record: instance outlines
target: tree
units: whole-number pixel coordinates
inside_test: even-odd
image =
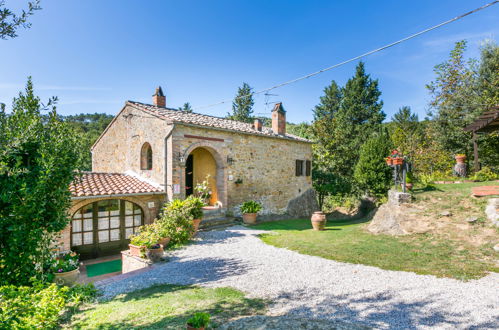
[[[298,123],[300,124],[287,123],[287,126],[286,131],[291,134],[307,139],[313,139],[312,135],[311,126],[309,123],[305,122]]]
[[[234,120],[250,123],[254,120],[253,119],[252,115],[253,111],[252,108],[254,104],[252,88],[245,82],[241,87],[239,87],[235,98],[232,104],[232,114],[228,113],[227,118]]]
[[[414,157],[422,143],[423,135],[424,137],[422,126],[419,122],[418,115],[412,112],[410,107],[404,106],[399,108],[398,112],[393,115],[392,120],[392,133],[390,136],[395,147],[398,151],[412,159]]]
[[[434,71],[436,75],[436,79],[426,86],[429,91],[431,96],[429,116],[432,120],[432,128],[433,136],[443,149],[452,154],[465,153],[470,159],[471,149],[471,134],[462,130],[477,116],[477,111],[480,107],[476,104],[478,100],[476,88],[477,84],[477,78],[476,61],[472,59],[466,61],[464,55],[466,48],[466,40],[456,42],[454,49],[450,53],[450,57],[446,62],[436,65]]]
[[[393,115],[392,120],[397,126],[404,130],[410,130],[414,129],[414,127],[418,125],[419,119],[417,114],[412,112],[410,107],[408,106],[404,106],[400,108],[399,108],[398,112]]]
[[[354,175],[357,191],[362,194],[366,194],[370,196],[379,198],[385,196],[391,186],[392,178],[392,169],[386,165],[385,158],[389,155],[392,147],[389,136],[385,130],[380,133],[374,134],[361,146],[359,160],[355,166]]]
[[[346,85],[339,91],[335,82],[325,89],[325,95],[321,98],[321,102],[316,108],[314,114],[315,119],[313,125],[314,138],[318,144],[317,152],[324,155],[324,167],[328,168],[337,177],[342,179],[344,183],[345,193],[349,192],[353,183],[353,170],[359,157],[359,150],[361,146],[373,132],[377,132],[386,115],[381,110],[383,103],[379,99],[381,93],[378,88],[378,81],[371,79],[369,75],[365,73],[364,62],[357,64],[355,75],[347,81]]]
[[[35,11],[41,9],[40,4],[40,0],[30,1],[28,3],[28,7],[27,11],[23,10],[21,14],[17,15],[7,8],[5,6],[5,1],[0,0],[0,38],[5,40],[9,38],[13,38],[17,37],[17,29],[21,27],[27,28],[31,28],[31,23],[28,22],[28,17],[34,14]]]
[[[179,107],[179,110],[182,111],[188,112],[192,113],[193,111],[193,110],[189,102],[187,102],[181,107]]]
[[[55,107],[56,98],[51,98],[46,106],[34,95],[32,81],[28,79],[25,91],[14,99],[11,114],[6,114],[4,106],[0,112],[0,285],[9,284],[23,285],[28,284],[31,278],[41,278],[51,249],[51,239],[68,225],[69,221],[67,211],[70,205],[70,193],[68,187],[74,178],[81,161],[79,137],[70,126],[58,119]],[[43,116],[42,112],[50,109],[49,116]]]

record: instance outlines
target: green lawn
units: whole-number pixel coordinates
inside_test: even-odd
[[[266,310],[267,303],[263,300],[246,298],[242,292],[229,288],[203,288],[192,286],[161,285],[119,296],[110,301],[88,306],[73,316],[71,320],[65,327],[73,329],[184,329],[187,319],[197,312],[207,312],[211,314],[213,326],[238,316],[260,314]]]
[[[326,231],[319,232],[311,230],[310,219],[289,220],[259,224],[252,228],[274,231],[278,234],[267,234],[261,235],[261,239],[268,244],[296,251],[303,254],[312,255],[343,262],[368,265],[390,270],[409,271],[421,274],[431,274],[440,277],[451,277],[459,279],[469,279],[483,277],[489,271],[499,272],[499,268],[492,261],[488,261],[494,252],[491,248],[467,246],[467,250],[457,249],[457,243],[427,234],[394,237],[386,235],[374,235],[367,232],[362,228],[365,224],[357,222],[328,222]]]

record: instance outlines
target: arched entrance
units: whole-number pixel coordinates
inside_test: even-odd
[[[90,203],[77,210],[72,217],[71,226],[71,249],[79,253],[82,259],[94,258],[114,254],[126,249],[128,245],[130,235],[134,234],[140,226],[144,224],[144,211],[136,204],[126,200],[112,199],[107,199]]]
[[[223,196],[220,195],[224,192],[223,185],[224,179],[223,164],[221,164],[221,158],[214,150],[208,147],[203,147],[194,147],[188,154],[185,165],[185,193],[186,197],[194,193],[194,189],[198,183],[199,184],[206,180],[208,181],[209,187],[211,192],[211,196],[209,201],[209,205],[217,205],[220,201],[224,207]]]

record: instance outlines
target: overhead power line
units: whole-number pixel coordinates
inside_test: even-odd
[[[255,95],[268,92],[275,89],[315,76],[351,62],[373,54],[394,46],[441,27],[475,13],[498,3],[499,0],[495,0],[487,4],[475,9],[438,24],[428,28],[391,43],[367,52],[344,61],[333,65],[312,73],[287,81],[268,88],[253,92],[249,94],[239,96],[233,99],[228,99],[215,103],[198,107],[194,107],[193,110],[197,110],[211,107],[224,104],[228,102],[231,102],[236,99],[245,98]]]

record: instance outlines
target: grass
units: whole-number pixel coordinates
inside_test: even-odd
[[[405,271],[466,280],[484,277],[489,271],[498,272],[497,253],[493,251],[491,244],[473,245],[460,237],[433,232],[403,236],[373,235],[366,231],[363,221],[338,220],[334,222],[328,221],[325,232],[312,231],[309,219],[299,219],[259,224],[252,227],[258,229],[271,230],[276,234],[265,234],[260,236],[265,243],[278,247],[285,248],[304,254],[317,256],[343,262],[373,266],[388,270]],[[419,202],[428,204],[426,212],[434,217],[443,210],[451,210],[459,221],[465,222],[464,217],[483,212],[486,200],[477,200],[470,197],[470,187],[480,185],[497,184],[497,182],[475,183],[438,185],[431,191],[415,191],[415,197]],[[475,236],[486,229],[481,221],[465,234]]]
[[[119,296],[110,301],[88,306],[73,316],[71,321],[64,327],[74,329],[184,329],[186,322],[195,312],[207,312],[211,314],[211,325],[215,326],[234,317],[246,315],[262,314],[266,309],[267,302],[260,299],[247,299],[242,292],[229,288],[202,288],[193,286],[159,285],[142,290]]]

